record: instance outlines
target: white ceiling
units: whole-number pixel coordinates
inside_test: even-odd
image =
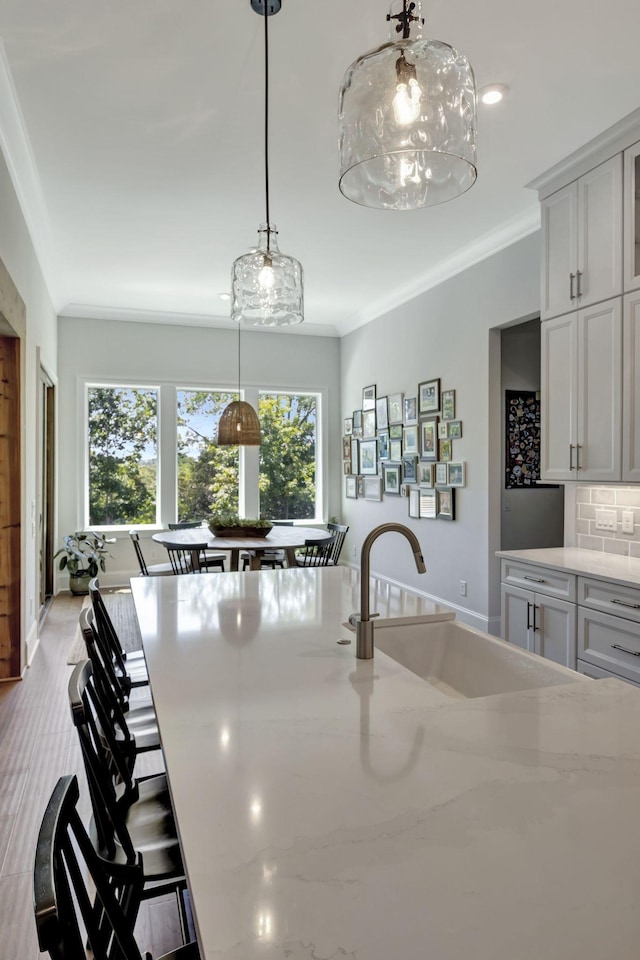
[[[217,296],[228,289],[231,261],[255,243],[257,224],[264,219],[262,148],[263,68],[263,22],[243,0],[0,0],[0,138],[55,305],[60,313],[213,323],[227,322],[228,308]],[[492,81],[508,84],[511,93],[500,107],[478,109],[478,182],[467,194],[441,207],[402,213],[364,209],[348,202],[337,191],[336,96],[345,69],[357,56],[387,40],[387,0],[283,0],[283,10],[270,21],[271,77],[271,206],[282,250],[301,260],[305,271],[305,323],[296,331],[341,335],[510,241],[531,232],[539,222],[537,196],[524,185],[640,105],[640,5],[634,0],[583,3],[576,0],[475,0],[439,0],[423,5],[428,34],[456,46],[471,59],[479,88]]]

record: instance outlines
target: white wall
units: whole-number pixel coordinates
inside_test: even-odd
[[[31,504],[37,499],[37,449],[36,404],[39,369],[37,356],[39,351],[40,361],[55,382],[57,371],[57,326],[55,313],[4,158],[0,151],[0,256],[26,307],[26,327],[21,345],[21,416],[23,429],[22,472],[22,654],[21,661],[24,667],[27,657],[27,641],[31,652],[35,646],[39,600],[37,530],[32,530]]]
[[[346,552],[353,561],[367,532],[378,523],[393,520],[407,523],[421,540],[428,573],[418,576],[407,544],[395,533],[377,540],[372,552],[373,571],[448,602],[464,607],[463,618],[497,632],[499,628],[499,568],[493,552],[499,548],[500,508],[500,389],[499,336],[489,330],[535,314],[539,308],[539,236],[537,232],[345,337],[342,341],[342,416],[347,416],[360,407],[362,386],[376,383],[378,396],[399,391],[414,395],[419,382],[440,376],[442,389],[456,389],[456,414],[463,424],[463,438],[454,442],[454,458],[467,462],[467,486],[457,491],[456,522],[408,519],[408,500],[396,497],[384,497],[383,502],[343,499],[343,517],[351,526]],[[467,580],[468,596],[461,599],[458,581]]]
[[[59,339],[60,419],[64,426],[59,439],[60,473],[59,530],[63,533],[80,528],[83,524],[82,457],[86,425],[83,421],[83,381],[88,380],[109,382],[111,378],[124,379],[135,384],[176,383],[185,386],[210,386],[237,389],[238,336],[236,331],[146,323],[59,318]],[[340,340],[332,338],[268,332],[242,331],[242,387],[325,391],[326,403],[323,412],[327,451],[340,449]],[[126,582],[138,570],[128,535],[121,535],[110,551],[114,557],[100,581],[105,584]],[[325,497],[327,516],[340,513],[341,460],[334,458],[327,473],[328,485]],[[143,547],[148,562],[166,562],[166,552],[146,538]],[[59,588],[67,588],[66,577],[59,581]]]

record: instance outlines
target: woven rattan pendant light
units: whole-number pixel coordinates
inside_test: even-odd
[[[228,404],[221,415],[218,426],[218,446],[253,445],[259,445],[261,441],[260,426],[258,416],[252,405],[245,401],[239,399]],[[238,325],[238,396],[240,396],[241,382],[241,329]]]

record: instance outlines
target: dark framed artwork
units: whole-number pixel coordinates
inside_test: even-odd
[[[505,390],[505,488],[533,487],[540,478],[540,404],[539,393],[532,391],[521,391]]]
[[[371,385],[363,388],[362,397],[362,409],[365,410],[375,409],[376,403],[376,385]]]

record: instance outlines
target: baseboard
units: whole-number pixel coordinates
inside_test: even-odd
[[[501,618],[490,618],[481,614],[445,599],[376,572],[372,570],[371,575],[381,581],[410,592],[422,597],[434,603],[441,604],[455,612],[456,619],[468,625],[496,636],[500,636],[501,626]],[[356,563],[348,561],[344,564],[359,572],[360,566]]]
[[[40,642],[40,638],[38,632],[38,624],[35,620],[27,636],[25,645],[26,649],[26,666],[29,667],[32,663]]]

